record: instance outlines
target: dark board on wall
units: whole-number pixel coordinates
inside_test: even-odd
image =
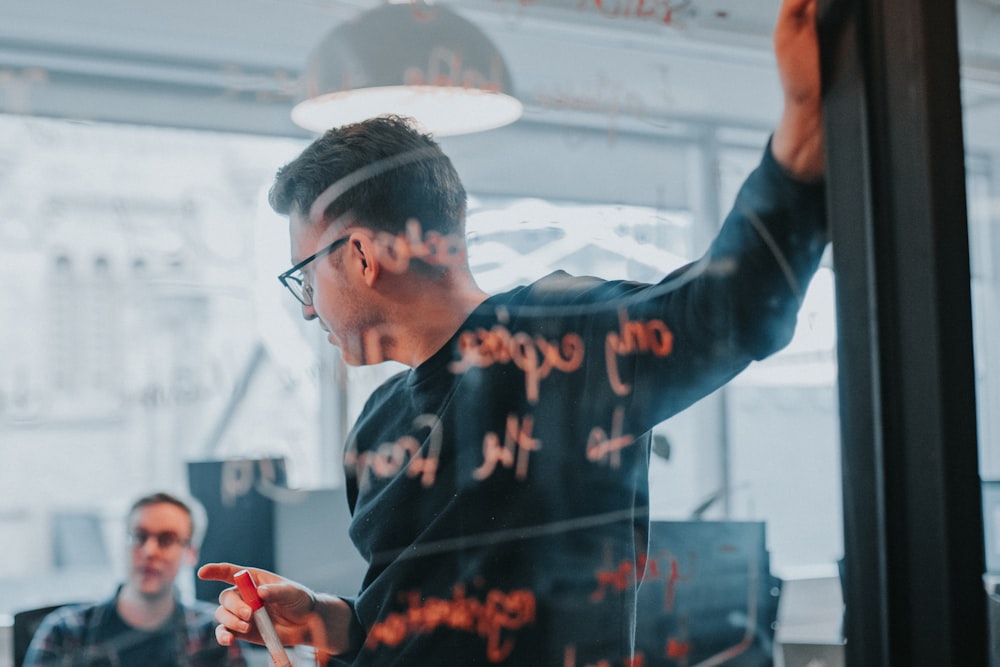
[[[190,493],[204,505],[208,519],[207,530],[199,553],[198,566],[208,562],[228,562],[275,570],[274,529],[275,503],[273,489],[287,488],[285,459],[271,459],[188,462],[188,476]],[[196,579],[195,590],[198,599],[214,602],[218,600],[219,593],[227,587],[224,583]]]
[[[344,488],[332,489],[316,489],[297,491],[288,501],[276,504],[275,525],[275,556],[277,571],[282,575],[308,586],[314,590],[349,596],[356,595],[360,587],[367,565],[349,538],[350,513]]]
[[[761,667],[772,664],[774,635],[781,581],[771,575],[765,540],[765,525],[761,522],[701,521],[653,521],[650,527],[648,559],[639,592],[637,628],[637,649],[643,653],[647,667],[680,667],[705,663],[738,667]]]

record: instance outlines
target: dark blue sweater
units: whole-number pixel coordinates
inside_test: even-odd
[[[421,366],[390,379],[371,396],[350,437],[346,457],[352,540],[371,566],[353,605],[365,644],[348,658],[358,665],[537,665],[634,664],[635,593],[644,563],[648,504],[648,431],[722,385],[751,363],[780,349],[791,339],[800,302],[827,243],[822,186],[798,184],[782,172],[768,152],[744,185],[720,233],[705,256],[653,285],[570,276],[561,272],[487,300],[468,319],[447,345]]]

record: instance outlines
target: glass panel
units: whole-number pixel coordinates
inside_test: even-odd
[[[962,77],[963,118],[966,154],[967,194],[972,282],[973,329],[975,357],[980,471],[983,487],[983,507],[986,571],[985,580],[989,595],[990,647],[990,665],[1000,665],[1000,637],[996,636],[1000,621],[1000,467],[1000,355],[994,342],[1000,334],[1000,243],[1000,147],[1000,61],[1000,6],[987,2],[964,2],[959,4],[959,30]]]
[[[469,15],[502,50],[527,112],[511,127],[440,140],[468,190],[468,259],[479,288],[495,296],[464,322],[445,300],[411,320],[446,357],[398,353],[399,330],[376,328],[394,309],[343,276],[359,248],[350,243],[305,269],[327,328],[396,359],[369,366],[350,366],[274,277],[321,247],[316,238],[300,236],[290,258],[287,223],[264,198],[277,168],[299,153],[312,137],[281,127],[286,138],[258,136],[272,107],[291,108],[286,71],[327,28],[357,15],[365,3],[284,3],[259,26],[242,5],[218,8],[226,26],[247,24],[247,35],[269,35],[294,19],[295,45],[248,46],[225,30],[174,16],[166,39],[150,16],[116,8],[133,38],[110,44],[75,80],[58,57],[2,80],[23,93],[0,124],[0,269],[8,276],[0,301],[0,458],[0,543],[17,545],[0,555],[0,612],[108,595],[125,570],[125,509],[138,494],[159,488],[195,494],[211,518],[201,558],[265,567],[327,592],[356,595],[368,556],[374,567],[358,603],[373,653],[393,657],[405,641],[430,665],[437,651],[500,662],[509,652],[530,664],[625,665],[764,664],[825,659],[840,643],[841,600],[837,564],[842,553],[833,280],[821,243],[796,253],[759,197],[766,184],[737,195],[760,162],[782,103],[770,42],[775,3],[740,3],[706,12],[687,2],[469,2]],[[76,113],[58,102],[83,88],[97,118],[120,121],[129,112],[150,126],[41,119]],[[418,217],[418,233],[374,236],[369,252],[414,251],[434,222]],[[737,200],[732,249],[698,265]],[[385,294],[407,294],[426,275],[384,269]],[[73,12],[60,19],[67,53],[85,56],[90,33],[75,34]],[[44,22],[21,7],[7,18],[29,41]],[[184,125],[215,129],[231,118],[233,133],[169,129],[157,99]],[[402,371],[406,400],[385,405],[383,383]],[[788,312],[787,339],[771,330],[772,308]],[[180,580],[186,594],[216,598],[188,573]],[[632,655],[625,612],[634,603],[639,634]],[[242,54],[256,69],[233,68],[227,54]],[[347,492],[358,501],[349,540]],[[764,171],[767,183],[784,183],[778,171]],[[510,290],[535,284],[531,298]]]
[[[0,248],[6,288],[0,292],[0,443],[0,539],[9,546],[0,557],[1,614],[63,598],[82,600],[105,595],[124,567],[121,515],[130,499],[154,488],[185,489],[187,461],[265,453],[288,457],[291,484],[315,486],[318,451],[316,356],[296,308],[278,297],[274,276],[287,265],[287,242],[263,244],[274,218],[261,216],[263,188],[277,165],[302,147],[297,141],[118,125],[88,124],[0,115],[0,134],[6,153],[0,172]],[[59,518],[67,512],[91,517],[72,533],[78,546],[85,526],[104,560],[88,559],[87,576],[54,556],[64,532]]]

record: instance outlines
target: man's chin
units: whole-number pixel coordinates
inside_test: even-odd
[[[167,591],[171,589],[171,584],[158,576],[146,576],[133,581],[133,587],[139,594],[145,597],[157,597],[161,596]]]
[[[331,333],[327,340],[339,350],[342,361],[348,366],[359,367],[378,363],[385,360],[383,359],[374,360],[368,357],[372,355],[366,355],[364,345],[359,343],[355,344],[345,345],[335,339]]]
[[[341,348],[338,348],[340,352],[342,361],[348,366],[357,367],[368,365],[364,360],[357,357]]]
[[[340,334],[344,337],[337,336],[329,329],[325,329],[328,342],[339,350],[343,362],[348,366],[359,367],[379,364],[388,360],[385,355],[387,350],[390,346],[391,338],[381,333],[380,328],[374,325],[364,329],[362,334],[353,329]]]

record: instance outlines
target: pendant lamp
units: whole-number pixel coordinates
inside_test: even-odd
[[[396,114],[415,118],[424,130],[438,137],[493,129],[515,121],[522,114],[522,104],[513,95],[512,82],[502,56],[490,39],[477,27],[445,6],[437,5],[385,3],[333,28],[310,55],[303,81],[306,98],[292,109],[292,121],[314,132],[384,114]]]

